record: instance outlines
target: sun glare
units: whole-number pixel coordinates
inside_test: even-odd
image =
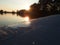
[[[25,9],[28,10],[31,8],[28,6],[26,6]]]
[[[24,19],[25,22],[23,22],[27,25],[31,24],[30,23],[30,20],[28,16],[27,15]]]
[[[29,22],[29,17],[27,16],[23,19],[25,19],[25,21]]]

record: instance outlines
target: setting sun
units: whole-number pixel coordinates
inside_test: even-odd
[[[25,7],[26,10],[29,10],[30,8],[29,4],[28,6]]]

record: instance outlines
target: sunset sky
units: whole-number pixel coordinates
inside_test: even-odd
[[[0,11],[1,9],[9,11],[15,10],[13,11],[24,9],[28,9],[31,4],[36,3],[39,1],[37,0],[0,0]]]

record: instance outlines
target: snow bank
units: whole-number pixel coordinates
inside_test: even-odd
[[[25,34],[18,38],[17,43],[19,45],[60,45],[60,15],[52,15],[54,16],[50,16],[37,19],[33,21],[32,20],[31,26],[30,26],[32,31]]]

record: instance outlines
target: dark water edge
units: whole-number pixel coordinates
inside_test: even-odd
[[[26,27],[16,27],[18,28],[7,27],[3,26],[5,27],[0,27],[0,45],[6,45],[4,44],[9,45],[14,45],[15,43],[16,38],[19,36],[19,37],[24,34],[31,31],[30,29],[32,28]]]

